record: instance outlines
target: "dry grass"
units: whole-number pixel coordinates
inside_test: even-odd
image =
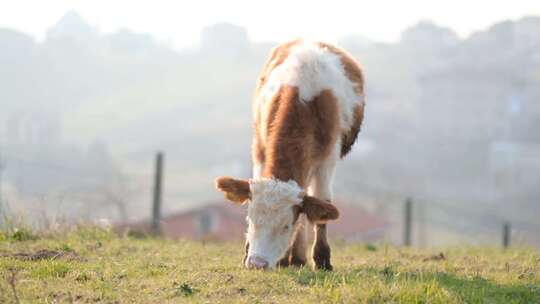
[[[108,231],[96,228],[80,228],[74,231],[38,237],[27,231],[25,237],[0,234],[0,303],[162,303],[166,302],[211,303],[447,303],[540,303],[540,252],[528,249],[513,249],[505,251],[493,248],[451,248],[441,251],[425,251],[408,248],[334,245],[334,272],[313,271],[308,268],[289,268],[272,271],[250,271],[240,267],[242,244],[221,244],[142,238],[118,237]]]

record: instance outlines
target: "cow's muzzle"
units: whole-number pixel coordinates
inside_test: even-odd
[[[251,269],[264,269],[268,268],[268,262],[262,258],[257,256],[250,256],[248,259],[247,263],[247,267]]]

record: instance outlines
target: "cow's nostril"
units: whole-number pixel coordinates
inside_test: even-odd
[[[268,262],[263,259],[263,258],[256,256],[250,256],[248,260],[248,266],[249,268],[262,269],[266,269],[268,266]]]

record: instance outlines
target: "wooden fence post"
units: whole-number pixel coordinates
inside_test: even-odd
[[[163,167],[163,153],[159,151],[156,156],[154,184],[153,195],[152,222],[152,233],[155,235],[161,235],[161,228],[160,224],[161,216],[162,187]]]
[[[2,176],[4,167],[2,158],[2,154],[0,150],[0,216],[3,216],[2,211],[3,211],[2,207],[3,208],[2,183]]]
[[[3,226],[4,222],[5,221],[3,220],[7,218],[7,214],[6,214],[3,202],[3,194],[2,189],[3,191],[2,184],[2,176],[4,167],[3,166],[2,155],[0,151],[0,226]]]
[[[503,248],[507,248],[510,246],[511,228],[510,223],[508,222],[504,222],[503,227],[503,239],[502,237]]]
[[[413,203],[411,198],[407,198],[405,203],[404,218],[404,246],[408,246],[412,245],[412,205]]]

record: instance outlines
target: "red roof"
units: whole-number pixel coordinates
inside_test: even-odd
[[[342,238],[351,241],[373,241],[382,237],[384,233],[389,226],[389,224],[386,220],[369,213],[365,209],[354,205],[337,202],[335,204],[340,212],[340,218],[328,225],[328,231],[330,235],[336,238]]]
[[[164,236],[169,238],[178,239],[182,238],[191,239],[234,240],[243,239],[246,229],[246,223],[245,218],[247,213],[245,206],[240,207],[230,203],[224,201],[207,204],[187,211],[172,214],[164,217],[161,222],[161,229]],[[351,241],[371,241],[381,238],[388,225],[386,221],[368,213],[362,208],[346,204],[336,203],[341,215],[338,220],[329,224],[329,234],[335,238],[339,238]],[[126,223],[116,226],[117,231],[133,230],[146,232],[150,231],[150,222],[148,220],[132,223]]]

